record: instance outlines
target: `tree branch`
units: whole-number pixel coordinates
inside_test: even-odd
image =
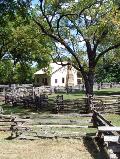
[[[68,14],[64,14],[60,15],[59,19],[57,21],[57,28],[58,36],[61,38],[59,30],[60,26],[60,23],[61,19],[70,15],[76,15],[78,14],[74,14],[70,13],[72,14],[69,13]]]
[[[94,2],[89,5],[88,5],[81,10],[79,14],[79,16],[87,9],[88,9],[97,3],[97,0],[94,1]]]
[[[64,63],[63,64],[63,60],[62,62],[61,60],[59,64],[54,57],[50,54],[49,54],[55,64],[56,63],[58,65],[64,66],[71,65],[77,70],[80,71],[79,67],[78,67],[74,64],[70,62]]]
[[[44,28],[39,22],[34,19],[35,23],[41,28],[42,32],[46,34],[46,35],[50,37],[55,41],[60,42],[68,51],[75,59],[81,71],[84,72],[84,70],[80,63],[80,62],[74,51],[70,48],[72,47],[69,47],[67,43],[62,39],[61,39],[54,35],[50,33],[49,32],[49,31],[44,29]]]
[[[74,64],[73,63],[71,64],[76,70],[80,71],[79,67],[78,67]]]
[[[42,32],[46,35],[50,37],[56,41],[59,42],[60,39],[56,36],[51,33],[43,27],[41,23],[40,23],[34,19],[33,20],[40,28]]]
[[[52,25],[47,16],[45,13],[45,11],[43,11],[43,5],[42,4],[43,0],[40,4],[40,9],[42,13],[42,14],[46,20],[50,28],[51,29],[52,29]]]
[[[83,12],[87,9],[88,9],[94,5],[95,3],[96,5],[97,0],[94,1],[94,2],[89,5],[85,6],[79,13],[71,13],[60,15],[60,17],[57,22],[57,25],[58,35],[60,35],[59,32],[59,24],[60,22],[63,17],[67,17],[71,15],[74,16],[72,15],[81,16]],[[84,35],[80,33],[82,33],[79,29],[79,33],[83,36]],[[69,20],[70,20],[70,19],[69,18]]]
[[[108,32],[108,28],[104,28],[103,31],[100,36],[98,40],[97,38],[95,45],[94,43],[94,47],[93,49],[95,52],[97,48],[101,41],[107,36]],[[95,33],[94,35],[94,40],[95,38]]]
[[[95,64],[96,65],[100,58],[105,54],[111,50],[115,49],[120,47],[120,43],[117,44],[112,46],[111,46],[102,52],[96,57]]]
[[[58,65],[65,66],[71,64],[67,62],[68,63],[63,63],[63,62],[59,56],[60,59],[59,64],[54,57],[50,54],[49,54],[54,63],[56,63]]]

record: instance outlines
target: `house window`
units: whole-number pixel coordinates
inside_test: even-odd
[[[62,83],[64,83],[65,82],[63,77],[62,79]]]
[[[77,78],[81,78],[81,74],[78,70],[77,73]]]
[[[81,84],[81,79],[77,79],[77,84]]]
[[[55,83],[57,83],[57,79],[55,79]]]

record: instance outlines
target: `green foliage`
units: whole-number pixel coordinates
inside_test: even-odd
[[[47,66],[50,60],[48,54],[51,53],[51,47],[47,47],[50,46],[50,42],[48,38],[47,38],[42,34],[41,33],[39,29],[33,21],[32,21],[29,8],[30,4],[30,0],[17,0],[19,1],[11,0],[2,0],[0,3],[0,23],[1,21],[0,30],[0,59],[1,71],[0,69],[1,78],[0,83],[31,83],[33,79],[33,75],[34,69],[32,65],[37,65],[38,68],[45,67]]]
[[[2,47],[1,54],[1,59],[7,52],[7,56],[9,54],[15,62],[16,63],[19,61],[34,61],[40,62],[40,58],[41,59],[45,57],[45,53],[50,51],[50,49],[46,49],[45,44],[45,39],[41,34],[38,29],[39,28],[36,28],[34,23],[31,21],[30,20],[29,24],[24,24],[23,18],[19,16],[16,16],[16,21],[12,22],[10,20],[6,26],[7,27],[1,27],[1,37],[2,37],[0,42]],[[37,59],[36,57],[37,55]],[[40,35],[42,36],[39,36]]]
[[[17,65],[14,71],[14,80],[15,82],[13,83],[22,83],[20,84],[27,83],[33,83],[33,79],[34,79],[33,75],[35,72],[35,68],[31,67],[31,65],[26,63],[21,63],[17,64]]]
[[[15,65],[19,62],[24,63],[31,63],[31,65],[33,61],[36,62],[41,66],[46,66],[50,60],[48,54],[46,54],[51,52],[51,48],[45,47],[49,44],[46,44],[46,42],[49,43],[49,39],[45,38],[41,33],[32,20],[29,21],[29,23],[25,23],[23,18],[20,16],[16,15],[16,17],[15,21],[10,21],[8,20],[6,15],[6,20],[7,22],[5,26],[1,26],[0,29],[1,32],[0,33],[1,34],[0,43],[1,48],[0,51],[0,59],[11,59],[13,60]]]
[[[28,8],[29,10],[31,0],[16,0],[18,1],[14,0],[1,0],[0,3],[0,23],[1,25],[5,25],[6,24],[6,20],[5,17],[8,16],[9,20],[14,20],[14,19],[16,16],[16,14],[19,14],[27,20],[28,12],[29,14]]]
[[[97,82],[120,82],[120,62],[119,58],[120,54],[119,55],[119,50],[117,50],[117,53],[112,52],[108,55],[104,56],[102,60],[100,61],[99,62],[96,68],[96,73],[95,77]]]
[[[31,64],[27,63],[17,63],[16,67],[13,62],[10,60],[5,59],[1,61],[0,62],[0,84],[4,84],[19,83],[33,83],[33,82],[34,77],[33,76],[36,71],[37,68],[36,67],[32,67]]]
[[[13,78],[13,65],[11,61],[6,60],[2,60],[1,62],[0,60],[0,83],[3,84],[11,83]]]
[[[86,57],[81,59],[85,59],[87,63],[88,69],[86,70],[89,70],[89,57],[88,53],[90,50],[90,48],[95,50],[96,58],[102,52],[110,46],[120,42],[120,36],[119,32],[120,28],[119,25],[120,13],[118,10],[118,6],[114,2],[113,0],[101,1],[100,2],[93,0],[87,0],[75,2],[74,0],[69,1],[61,1],[53,0],[51,1],[47,0],[39,6],[37,6],[36,10],[38,9],[37,13],[39,12],[40,14],[36,14],[36,17],[34,13],[34,15],[37,20],[43,27],[45,31],[45,32],[41,29],[45,34],[45,35],[50,37],[50,34],[56,36],[54,37],[58,37],[58,40],[54,39],[51,35],[52,42],[54,40],[59,42],[64,45],[62,40],[66,40],[67,45],[73,50],[75,55],[77,56],[79,61],[81,61],[81,60],[80,52],[84,53],[84,57]],[[65,55],[71,54],[65,46],[64,51],[64,55]],[[63,57],[63,52],[58,54]],[[87,42],[89,42],[90,46],[90,47],[88,46]],[[69,52],[68,54],[65,52]],[[94,62],[95,64],[95,59]]]
[[[96,74],[96,81],[99,82],[120,82],[120,61],[119,63],[115,63],[109,64],[110,63],[103,64],[103,65],[98,67],[98,72]]]

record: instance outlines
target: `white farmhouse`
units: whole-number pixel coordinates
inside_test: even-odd
[[[51,70],[50,73],[46,73],[48,72],[44,70],[46,69],[42,69],[38,71],[35,74],[34,72],[35,80],[35,85],[38,86],[44,86],[42,85],[49,86],[61,86],[65,87],[68,86],[75,86],[81,83],[82,83],[82,78],[80,72],[79,72],[74,68],[69,65],[70,66],[62,66],[55,63],[51,63],[50,66]]]

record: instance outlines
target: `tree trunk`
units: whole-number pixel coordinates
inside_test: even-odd
[[[93,72],[89,72],[88,75],[87,81],[85,81],[86,95],[90,95],[93,96],[93,91],[94,77],[94,73]]]
[[[86,110],[88,114],[91,110],[92,104],[93,91],[94,77],[94,72],[93,71],[89,71],[89,72],[87,76],[87,80],[85,77],[85,87],[87,99],[86,104],[86,109],[88,110]]]

